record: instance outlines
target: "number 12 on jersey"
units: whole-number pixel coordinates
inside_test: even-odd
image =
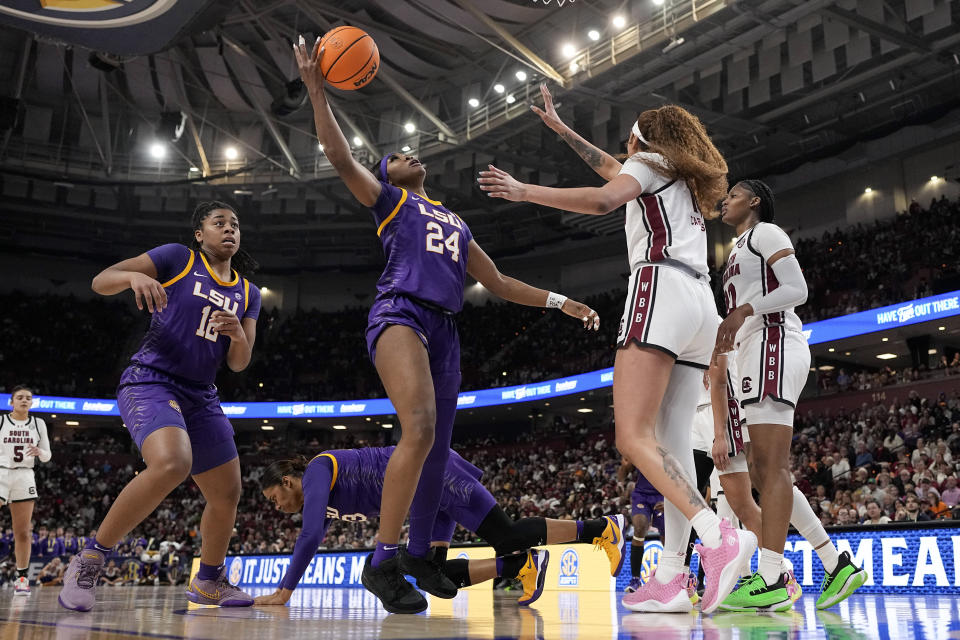
[[[449,251],[451,259],[455,262],[459,262],[460,248],[459,244],[460,238],[460,231],[455,231],[444,239],[443,228],[439,223],[430,221],[426,225],[426,250],[430,252],[441,254],[445,254],[445,249]]]

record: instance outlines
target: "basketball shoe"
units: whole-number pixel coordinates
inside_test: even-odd
[[[615,577],[619,575],[624,559],[625,540],[622,532],[624,528],[625,519],[622,513],[614,516],[604,516],[607,522],[606,526],[601,536],[594,538],[593,543],[597,549],[603,549],[606,553],[610,562],[611,572],[611,576]]]
[[[361,576],[362,585],[378,598],[385,610],[391,613],[408,614],[415,614],[424,611],[428,605],[427,600],[406,579],[400,569],[397,555],[383,561],[376,567],[372,566],[373,553],[367,556]]]
[[[633,593],[641,587],[643,583],[641,577],[637,576],[633,576],[628,584],[625,588],[625,594]]]
[[[869,573],[853,564],[849,552],[845,551],[840,554],[837,565],[833,572],[825,573],[821,588],[821,593],[816,602],[817,609],[826,609],[837,604],[851,595],[869,579]]]
[[[95,589],[104,565],[105,558],[103,553],[95,549],[84,549],[72,558],[63,577],[63,587],[58,597],[58,602],[65,608],[78,611],[90,611],[95,603]]]
[[[20,576],[15,580],[14,585],[14,595],[22,595],[26,596],[31,594],[31,589],[29,585],[29,581],[26,577]]]
[[[544,587],[549,559],[549,552],[545,550],[530,549],[527,553],[527,560],[517,576],[523,586],[523,595],[517,601],[520,606],[529,606],[541,596]]]
[[[741,581],[736,589],[725,598],[719,607],[725,611],[749,611],[753,610],[782,612],[790,609],[794,602],[791,598],[791,594],[787,586],[788,574],[782,573],[774,584],[768,586],[758,571],[748,578]]]
[[[757,537],[751,532],[734,528],[727,519],[722,519],[719,526],[721,538],[721,544],[715,548],[710,548],[700,544],[695,546],[705,573],[705,588],[701,603],[701,611],[706,614],[715,611],[737,583],[741,567],[747,563],[757,548]]]
[[[188,600],[197,604],[222,606],[227,607],[251,606],[255,600],[250,596],[228,582],[226,566],[222,566],[218,578],[211,580],[202,580],[195,576],[186,590]]]
[[[409,554],[404,546],[398,550],[398,565],[402,573],[414,577],[419,588],[439,598],[451,599],[457,596],[457,586],[444,574],[442,567],[426,558],[422,558]]]
[[[634,592],[626,595],[621,601],[624,607],[632,611],[651,613],[683,613],[690,612],[693,607],[690,596],[687,589],[689,584],[689,574],[681,572],[668,582],[662,585],[656,578],[655,570],[643,585]]]

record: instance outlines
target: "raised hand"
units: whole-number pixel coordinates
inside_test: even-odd
[[[312,99],[324,99],[325,95],[323,90],[324,80],[320,65],[323,51],[320,47],[320,38],[318,38],[309,50],[305,40],[301,34],[298,41],[293,46],[300,76]]]
[[[544,108],[541,109],[535,105],[531,105],[531,110],[539,116],[546,126],[559,133],[567,128],[556,112],[552,96],[545,82],[540,84],[540,88],[544,103]]]
[[[481,190],[487,192],[488,196],[513,201],[523,201],[525,198],[526,186],[515,179],[509,173],[497,168],[491,164],[486,171],[481,171],[478,180]]]

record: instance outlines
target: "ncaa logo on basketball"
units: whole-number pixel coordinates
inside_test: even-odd
[[[242,577],[243,567],[243,561],[238,557],[234,557],[230,564],[228,575],[229,582],[234,585],[238,585]]]
[[[568,548],[563,553],[560,560],[560,574],[558,582],[558,586],[562,587],[567,586],[577,586],[579,575],[579,558],[578,554],[574,549]]]

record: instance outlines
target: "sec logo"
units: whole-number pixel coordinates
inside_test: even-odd
[[[228,576],[229,582],[234,585],[238,585],[242,577],[243,561],[238,557],[234,557],[230,564]]]
[[[457,556],[457,559],[462,559],[469,560],[469,556],[464,552],[460,552]]]
[[[641,567],[641,580],[645,583],[649,580],[657,566],[663,551],[662,545],[659,542],[653,541],[645,543]],[[631,546],[631,552],[634,550]]]
[[[560,561],[560,573],[558,586],[577,586],[579,575],[579,555],[574,549],[568,548],[562,553]]]

